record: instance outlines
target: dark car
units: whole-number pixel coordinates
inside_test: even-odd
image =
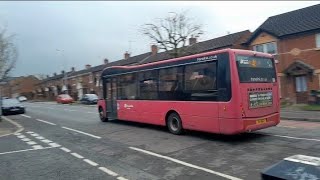
[[[16,99],[3,99],[2,102],[2,115],[17,114],[24,114],[25,112],[25,107]]]
[[[80,102],[83,104],[97,104],[98,98],[99,97],[95,94],[85,94],[81,97]]]

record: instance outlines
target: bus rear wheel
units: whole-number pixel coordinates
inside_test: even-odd
[[[167,121],[167,126],[169,130],[172,134],[179,135],[183,133],[182,121],[181,120],[180,116],[176,113],[172,113],[168,116]]]
[[[99,107],[99,116],[101,121],[103,122],[107,122],[108,120],[109,119],[104,116],[103,108]]]

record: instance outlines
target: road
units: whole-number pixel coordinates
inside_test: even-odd
[[[319,156],[320,148],[320,123],[312,122],[287,121],[283,119],[279,126],[251,133],[234,136],[225,136],[189,131],[184,135],[180,136],[172,135],[163,127],[128,122],[116,121],[104,123],[99,121],[95,106],[61,105],[49,103],[26,103],[27,111],[24,115],[6,116],[24,128],[21,132],[0,138],[0,169],[1,179],[11,180],[40,179],[108,179],[129,180],[154,179],[229,179],[233,180],[246,179],[259,179],[261,170],[289,156],[299,154],[311,156]]]

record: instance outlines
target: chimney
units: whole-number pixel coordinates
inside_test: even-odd
[[[92,65],[88,64],[86,65],[85,66],[86,70],[87,69],[91,68],[91,66]]]
[[[58,73],[54,73],[53,76],[56,76],[57,74]]]
[[[189,38],[189,45],[193,45],[193,44],[197,43],[197,38],[196,38],[192,36]]]
[[[126,51],[125,55],[124,53],[124,58],[125,60],[130,58],[130,54]]]
[[[64,74],[66,72],[63,70],[62,69],[61,74]]]
[[[108,64],[109,62],[109,60],[108,59],[104,59],[104,64]]]
[[[75,71],[75,67],[71,67],[71,70],[72,72]]]
[[[151,45],[151,51],[152,55],[156,55],[158,51],[158,47],[155,45]]]

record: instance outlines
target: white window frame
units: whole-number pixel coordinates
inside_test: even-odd
[[[307,80],[308,82],[307,78],[308,80],[307,76],[298,76],[296,77],[295,78],[296,92],[306,92],[308,88],[308,84]],[[304,85],[306,86],[303,86]]]
[[[316,44],[316,48],[320,48],[320,33],[319,33],[317,34],[316,34],[315,38]]]
[[[269,42],[261,44],[257,44],[253,46],[253,50],[256,51],[256,47],[259,46],[261,46],[262,44],[263,48],[263,53],[268,53],[267,50],[267,44],[271,44],[270,43],[274,44],[275,48],[275,53],[272,55],[278,54],[277,44],[274,40],[273,42]]]

